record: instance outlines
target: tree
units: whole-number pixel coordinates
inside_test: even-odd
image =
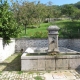
[[[65,4],[67,5],[63,5],[61,11],[62,14],[67,16],[71,18],[74,14],[75,12],[75,7],[71,5]]]
[[[4,2],[1,0],[0,3],[0,37],[2,37],[5,43],[9,43],[10,42],[10,38],[17,37],[19,32],[19,30],[16,22],[15,21],[14,16],[13,18],[13,14],[9,9],[9,5],[6,0],[4,0]]]
[[[53,5],[53,14],[54,18],[60,18],[61,14],[61,10],[60,6]]]
[[[76,9],[76,11],[73,18],[77,20],[79,20],[80,18],[80,9]]]
[[[42,4],[38,1],[37,3],[33,2],[30,2],[26,1],[21,4],[21,5],[17,2],[13,2],[13,5],[11,10],[13,11],[15,18],[19,25],[23,25],[25,29],[25,33],[26,35],[26,31],[27,25],[29,28],[29,25],[35,25],[39,26],[39,22],[40,24],[44,19],[47,14],[46,10],[47,12],[46,5],[44,4]]]
[[[36,12],[37,10],[36,9],[35,2],[31,2],[25,1],[27,2],[23,2],[21,5],[17,2],[14,2],[13,5],[12,10],[14,14],[15,18],[19,25],[23,25],[25,29],[25,35],[26,33],[26,29],[28,25],[32,25],[36,23],[37,23],[37,16]]]
[[[79,9],[80,9],[80,1],[74,4],[73,5]]]
[[[36,6],[36,11],[38,23],[39,23],[43,22],[45,18],[47,15],[47,8],[45,4],[41,4],[39,1]]]
[[[47,19],[48,17],[50,21],[50,18],[54,18],[53,17],[54,10],[52,4],[53,4],[50,0],[47,5]]]

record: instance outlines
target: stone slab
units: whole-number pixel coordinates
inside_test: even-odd
[[[46,60],[46,61],[45,64],[46,62],[45,66],[46,70],[55,70],[55,60],[51,60],[53,59],[49,60]]]
[[[80,59],[70,59],[69,62],[71,70],[72,69],[80,69]]]
[[[57,69],[68,69],[68,59],[56,59],[56,64],[55,62],[56,66],[55,64],[56,68]]]
[[[38,60],[38,68],[37,66],[38,70],[45,70],[45,60]]]
[[[21,60],[21,69],[22,71],[26,71],[37,70],[38,66],[38,64],[37,60]]]

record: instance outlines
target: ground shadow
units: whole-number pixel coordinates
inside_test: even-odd
[[[80,74],[80,65],[75,69],[76,71],[77,72]]]
[[[20,71],[21,69],[21,54],[18,54],[18,56],[14,58],[15,59],[10,62],[6,62],[0,63],[0,71]]]

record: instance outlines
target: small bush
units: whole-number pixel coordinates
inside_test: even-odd
[[[32,35],[30,36],[33,38],[47,38],[48,34],[48,32],[44,32],[38,31],[36,32]]]

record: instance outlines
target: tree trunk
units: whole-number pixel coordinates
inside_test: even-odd
[[[26,33],[26,24],[25,26],[25,35]]]

